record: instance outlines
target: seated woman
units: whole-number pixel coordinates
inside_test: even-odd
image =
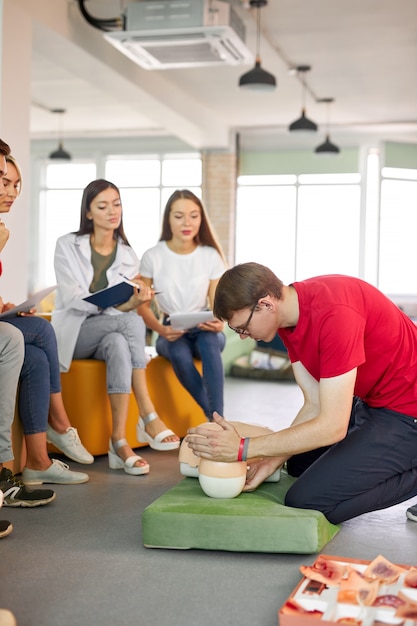
[[[224,374],[221,353],[225,344],[222,322],[218,320],[208,321],[186,331],[175,331],[169,323],[169,316],[174,313],[194,313],[212,308],[216,286],[225,269],[222,251],[214,236],[208,217],[199,198],[189,190],[176,190],[168,200],[163,217],[162,232],[158,244],[146,252],[141,261],[141,275],[146,284],[160,291],[158,303],[163,313],[162,323],[157,319],[149,303],[142,305],[139,310],[149,328],[160,334],[155,345],[157,352],[171,361],[174,370],[180,382],[202,408],[208,420],[211,421],[214,410],[222,414],[223,402]],[[194,364],[193,358],[201,359],[203,371],[202,377]]]
[[[141,457],[134,454],[126,439],[126,425],[130,393],[132,388],[141,414],[140,421],[146,428],[147,440],[151,447],[158,450],[171,450],[179,448],[179,438],[167,428],[156,412],[148,392],[146,380],[145,325],[141,316],[137,314],[137,306],[152,298],[153,291],[138,279],[139,260],[124,234],[121,202],[119,190],[113,183],[100,179],[91,182],[84,190],[81,206],[80,226],[77,232],[68,234],[58,239],[55,254],[55,268],[58,286],[57,290],[56,307],[53,313],[52,322],[57,335],[61,369],[68,371],[72,359],[96,359],[106,361],[107,388],[112,412],[112,432],[109,444],[109,466],[113,469],[122,469],[129,474],[141,475],[149,472],[149,464]],[[83,299],[92,293],[121,282],[121,275],[134,279],[138,287],[127,302],[101,310]]]
[[[94,459],[80,442],[76,429],[72,428],[64,407],[61,392],[59,367],[55,334],[49,322],[42,318],[29,314],[4,320],[9,324],[13,325],[23,333],[25,346],[24,359],[19,381],[18,404],[19,414],[23,428],[27,452],[26,464],[21,475],[25,484],[57,483],[62,484],[75,484],[87,482],[89,478],[85,473],[71,471],[67,465],[56,459],[50,460],[47,451],[47,437],[70,458],[80,463],[92,463]],[[12,156],[6,156],[7,172],[3,180],[6,195],[0,196],[0,214],[9,212],[21,188],[21,170]],[[10,303],[4,304],[0,297],[0,311],[4,312],[15,306]],[[18,506],[17,503],[10,502],[6,498],[5,505]],[[10,470],[3,469],[11,482]]]

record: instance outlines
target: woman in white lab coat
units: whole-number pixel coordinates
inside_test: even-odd
[[[159,451],[179,448],[179,439],[163,422],[156,413],[148,392],[146,381],[145,326],[143,319],[137,313],[137,307],[152,298],[154,292],[140,280],[138,274],[139,260],[129,244],[123,229],[122,208],[119,189],[107,180],[99,179],[90,183],[83,192],[80,225],[78,232],[67,234],[57,240],[55,255],[55,269],[58,286],[55,310],[52,319],[57,338],[61,369],[67,372],[72,359],[92,358],[106,361],[107,386],[112,414],[113,425],[111,438],[109,442],[109,464],[112,469],[123,469],[126,473],[138,475],[149,473],[149,465],[144,459],[134,454],[125,438],[125,434],[130,392],[132,388],[141,413],[141,424],[145,426],[146,442]],[[128,301],[117,306],[101,309],[83,299],[93,293],[121,282],[121,275],[136,279],[138,287]]]

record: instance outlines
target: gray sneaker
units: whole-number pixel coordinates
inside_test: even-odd
[[[406,514],[407,518],[413,521],[416,521],[417,523],[417,504],[412,506],[407,509]]]
[[[94,462],[94,458],[86,449],[81,442],[76,428],[70,426],[64,434],[60,434],[55,431],[48,425],[47,430],[47,441],[52,444],[61,451],[69,458],[74,461],[83,464],[91,464]]]
[[[52,459],[52,465],[46,470],[41,471],[29,469],[25,467],[22,472],[22,480],[25,485],[32,485],[45,483],[64,484],[79,484],[87,482],[90,478],[87,474],[79,472],[74,472],[70,470],[68,465],[57,459]]]

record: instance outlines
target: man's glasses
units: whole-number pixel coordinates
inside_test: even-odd
[[[257,306],[258,306],[258,301],[252,308],[249,316],[247,321],[246,322],[243,326],[244,327],[236,328],[232,326],[228,323],[229,328],[236,333],[241,336],[247,336],[251,333],[247,329],[250,324],[255,311]]]

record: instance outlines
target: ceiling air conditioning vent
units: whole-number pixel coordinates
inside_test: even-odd
[[[171,0],[149,0],[129,4],[127,8],[126,23],[128,30],[111,32],[104,35],[108,41],[132,60],[146,69],[165,69],[222,65],[236,65],[253,63],[253,56],[244,44],[245,27],[243,23],[229,3],[210,0],[175,1]]]

